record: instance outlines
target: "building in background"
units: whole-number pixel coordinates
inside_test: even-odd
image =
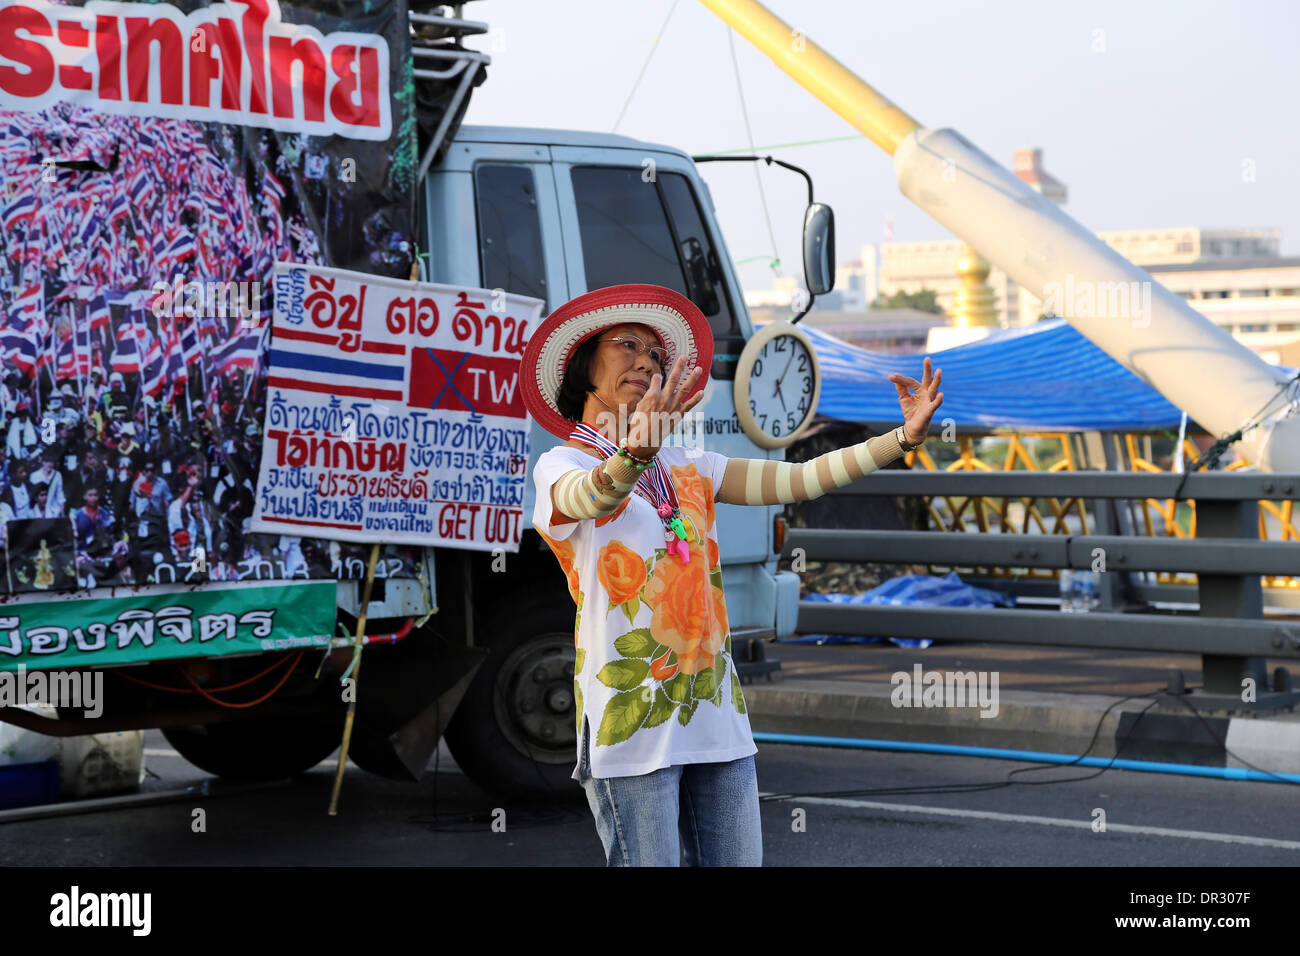
[[[1068,192],[1066,185],[1053,177],[1043,167],[1041,148],[1024,148],[1016,150],[1013,166],[1014,174],[1036,191],[1061,207],[1066,203]]]
[[[1219,325],[1270,363],[1300,367],[1300,257],[1282,257],[1275,255],[1249,256],[1226,253],[1191,262],[1146,265],[1154,279],[1187,301],[1190,306]],[[1256,244],[1255,237],[1240,239],[1221,239],[1215,241]]]

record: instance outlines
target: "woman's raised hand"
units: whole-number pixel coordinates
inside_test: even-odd
[[[887,378],[896,385],[905,422],[904,430],[909,444],[919,444],[926,437],[931,418],[943,401],[943,393],[938,392],[943,370],[936,370],[931,375],[931,360],[927,355],[923,362],[923,382],[894,372]],[[915,394],[910,393],[909,388],[917,390]]]
[[[685,413],[695,407],[704,398],[703,390],[688,399],[684,398],[696,384],[704,370],[698,366],[685,375],[686,356],[678,355],[665,382],[661,373],[656,373],[651,379],[650,385],[629,417],[627,439],[629,451],[638,458],[648,458],[658,453],[660,447],[682,420]]]

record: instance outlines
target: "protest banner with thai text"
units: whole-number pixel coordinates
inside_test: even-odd
[[[340,270],[281,262],[275,267],[273,320],[265,433],[251,529],[351,541],[516,551],[520,540],[530,426],[519,389],[519,359],[542,308],[541,300],[493,290],[400,281]]]

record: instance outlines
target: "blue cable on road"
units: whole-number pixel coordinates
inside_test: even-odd
[[[842,797],[868,794],[924,794],[980,792],[1004,788],[1014,784],[1041,785],[1076,782],[1093,778],[1112,768],[1258,782],[1300,783],[1300,774],[1280,773],[1261,770],[1232,752],[1207,723],[1198,709],[1180,696],[1160,691],[1153,694],[1132,695],[1115,700],[1105,709],[1083,754],[1073,755],[961,745],[791,734],[753,733],[754,741],[905,752],[920,752],[1030,761],[1039,765],[1011,770],[1003,781],[888,788],[875,788],[804,794],[771,794],[761,797],[764,802],[797,796]],[[1144,716],[1163,696],[1172,696],[1191,711],[1226,754],[1244,764],[1244,768],[1214,767],[1129,759],[1119,757]],[[1115,756],[1108,758],[1086,756],[1096,744],[1106,718],[1114,708],[1128,701],[1150,697],[1150,702],[1139,713],[1128,733],[1118,741]],[[1017,775],[1064,765],[1099,767],[1095,773],[1079,777],[1043,780],[1012,780]]]
[[[1215,767],[1118,758],[1086,757],[1055,753],[961,745],[789,734],[754,732],[753,737],[756,742],[927,753],[1025,761],[1049,764],[1062,764],[1208,777],[1235,780],[1300,783],[1300,774],[1277,773],[1232,767]]]

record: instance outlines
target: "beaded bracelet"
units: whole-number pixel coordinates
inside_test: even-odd
[[[653,456],[647,459],[642,459],[633,455],[628,448],[626,438],[619,443],[618,454],[627,459],[632,466],[639,472],[653,464],[654,460]]]

